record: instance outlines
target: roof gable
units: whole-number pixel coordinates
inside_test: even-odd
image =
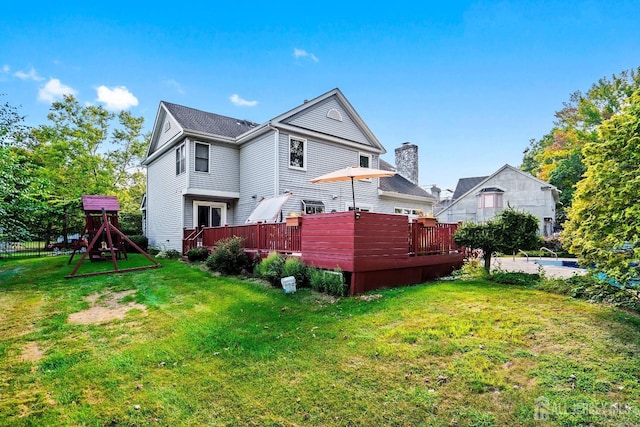
[[[291,130],[314,133],[319,136],[332,137],[360,145],[381,154],[387,152],[340,90],[336,88],[312,100],[307,101],[295,108],[272,119],[269,123],[274,126],[282,126],[287,127]]]
[[[485,177],[469,178],[463,178],[459,180],[458,185],[460,185],[460,181],[469,180],[465,185],[466,186],[477,180],[476,184],[467,189],[467,191],[457,197],[454,195],[459,191],[457,186],[451,203],[440,211],[438,215],[449,209],[469,194],[473,194],[480,190],[485,184],[497,176],[508,170],[515,172],[527,178],[538,182],[541,186],[548,187],[554,193],[554,198],[557,202],[559,190],[554,186],[546,182],[535,177],[530,174],[508,164],[506,164],[489,176]]]
[[[178,140],[181,135],[197,135],[201,137],[231,141],[238,136],[256,127],[257,124],[247,120],[232,118],[172,103],[161,100],[154,125],[147,153],[147,158],[157,151],[167,143]]]

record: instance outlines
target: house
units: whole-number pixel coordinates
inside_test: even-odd
[[[311,179],[344,167],[356,165],[375,168],[394,168],[379,158],[386,150],[339,89],[333,89],[261,124],[211,113],[163,101],[159,105],[144,165],[147,169],[147,191],[142,204],[144,230],[151,247],[180,249],[184,229],[205,226],[238,225],[246,223],[259,203],[265,199],[271,200],[270,206],[272,221],[281,221],[290,212],[309,214],[353,210],[350,182],[311,184]],[[411,214],[419,210],[430,211],[436,200],[418,185],[417,145],[406,143],[396,150],[397,176],[355,182],[356,210],[385,213]]]
[[[521,170],[507,164],[489,176],[460,178],[451,199],[439,203],[436,207],[436,216],[439,221],[451,223],[461,221],[483,222],[489,220],[502,210],[509,207],[530,213],[539,219],[541,236],[552,236],[556,218],[556,207],[559,191],[556,187]]]

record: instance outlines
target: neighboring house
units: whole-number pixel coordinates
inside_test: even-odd
[[[159,106],[144,164],[147,169],[147,191],[142,204],[144,230],[152,247],[180,249],[185,227],[245,224],[260,200],[288,193],[292,195],[282,198],[283,205],[273,204],[278,210],[275,221],[279,221],[290,212],[308,214],[352,210],[351,182],[311,184],[310,179],[344,167],[357,165],[375,168],[392,168],[379,157],[387,152],[339,89],[334,89],[262,124],[218,115],[162,101]],[[430,211],[436,199],[419,187],[417,181],[418,172],[417,146],[406,143],[396,150],[396,160],[400,162],[397,176],[355,182],[356,209],[387,213],[411,213],[419,210]]]
[[[440,209],[436,208],[436,215],[439,221],[448,223],[462,221],[483,222],[489,220],[502,210],[509,207],[535,215],[540,221],[540,234],[544,236],[552,236],[556,218],[556,205],[558,201],[558,189],[554,186],[510,165],[505,165],[490,176],[464,178],[460,179],[451,199]]]

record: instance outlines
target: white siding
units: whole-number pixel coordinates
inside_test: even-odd
[[[329,98],[325,101],[318,104],[311,109],[305,110],[284,122],[289,124],[335,136],[366,145],[371,146],[370,142],[362,131],[343,108],[336,98]],[[342,117],[342,121],[337,121],[326,116],[330,109],[336,109]]]
[[[188,166],[190,171],[190,188],[226,192],[239,192],[240,183],[239,162],[239,150],[237,146],[221,143],[217,144],[215,143],[209,144],[209,172],[205,172],[195,171],[195,144],[202,141],[190,141],[189,156]]]
[[[157,136],[156,150],[158,149],[174,138],[179,134],[182,129],[172,116],[167,113],[162,114],[161,122],[159,125],[160,131],[158,137]],[[170,126],[167,130],[166,126],[166,122],[169,121]]]
[[[243,172],[239,176],[239,184],[240,198],[236,206],[233,217],[228,220],[234,224],[243,224],[251,213],[259,200],[263,197],[274,195],[276,185],[275,182],[275,136],[276,132],[272,131],[260,137],[254,141],[249,142],[242,145],[239,154],[239,170]]]
[[[146,234],[149,239],[149,247],[181,250],[183,231],[183,201],[182,191],[185,187],[186,181],[186,173],[176,176],[175,171],[175,150],[170,150],[147,167],[147,227]]]
[[[404,208],[418,210],[416,209],[421,209],[425,213],[432,212],[433,208],[433,202],[426,203],[422,203],[410,200],[402,199],[397,199],[386,197],[384,198],[380,198],[379,205],[379,209],[381,209],[376,212],[387,213],[394,213],[396,208]]]
[[[301,212],[301,199],[321,200],[325,205],[326,212],[337,211],[344,211],[353,204],[351,185],[350,181],[311,184],[310,180],[319,176],[345,167],[359,164],[359,153],[365,151],[366,147],[361,150],[323,141],[307,139],[306,161],[307,165],[306,171],[291,169],[288,165],[289,143],[289,135],[281,133],[279,146],[280,152],[280,192],[288,190],[294,194],[284,207],[285,214],[291,211]],[[380,211],[377,179],[369,181],[355,181],[356,206],[368,206],[374,211]],[[372,168],[378,168],[378,155],[372,154]],[[298,138],[300,135],[291,135]]]

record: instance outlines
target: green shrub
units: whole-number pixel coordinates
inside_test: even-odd
[[[124,233],[128,235],[142,235],[142,212],[119,212],[119,229]]]
[[[295,277],[297,287],[307,287],[309,283],[308,270],[307,266],[297,257],[290,257],[285,260],[282,271],[282,277],[286,277],[291,276]]]
[[[172,249],[168,249],[170,250],[162,250],[158,252],[155,256],[156,258],[165,259],[176,259],[181,257],[181,253],[179,251]]]
[[[244,251],[244,239],[237,237],[232,237],[218,241],[211,254],[206,260],[206,266],[210,269],[226,275],[237,275],[250,267],[251,262],[248,256]]]
[[[347,292],[347,287],[345,286],[343,272],[338,268],[333,271],[329,271],[316,268],[309,268],[309,282],[312,289],[321,292],[337,296],[344,296]]]
[[[476,258],[472,258],[464,261],[461,269],[452,272],[452,276],[455,278],[464,280],[483,279],[487,279],[489,275],[483,266],[480,260]]]
[[[147,250],[148,254],[152,256],[157,256],[161,251],[161,250],[157,248],[149,247]]]
[[[323,270],[313,267],[308,269],[309,280],[310,286],[313,290],[320,292],[326,292],[324,278],[324,274]]]
[[[338,267],[333,271],[325,271],[324,273],[325,285],[327,293],[335,296],[344,296],[346,293],[346,288],[344,282],[344,276],[342,271]]]
[[[255,268],[255,272],[257,276],[266,280],[274,286],[281,286],[280,280],[283,276],[283,272],[285,263],[285,258],[280,254],[276,252],[272,252],[265,258],[260,261]]]
[[[148,251],[148,239],[146,236],[142,235],[132,235],[127,237],[140,248],[145,251]],[[128,253],[129,252],[137,252],[129,242],[125,241],[125,247]]]
[[[191,262],[205,261],[208,257],[209,256],[209,252],[207,247],[196,247],[189,249],[186,253],[187,258]]]
[[[594,302],[603,302],[618,307],[629,309],[640,313],[640,290],[636,288],[633,289],[616,287],[591,275],[576,275],[566,279],[551,279],[545,280],[538,284],[535,288],[551,292],[556,293]]]

